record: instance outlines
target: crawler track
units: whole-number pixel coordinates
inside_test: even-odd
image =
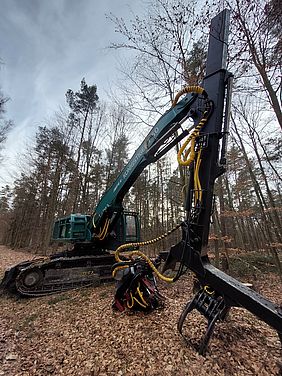
[[[96,286],[104,283],[113,281],[111,274],[111,267],[115,261],[113,255],[109,254],[104,255],[63,257],[58,257],[51,259],[42,259],[21,263],[13,267],[6,272],[1,284],[1,288],[20,295],[21,296],[32,297],[43,296],[78,288],[89,286]]]

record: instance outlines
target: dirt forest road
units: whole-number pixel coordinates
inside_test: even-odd
[[[279,375],[278,364],[280,360],[280,346],[277,334],[265,324],[259,321],[251,314],[241,309],[233,309],[227,321],[219,324],[205,358],[197,354],[191,347],[186,345],[177,331],[177,322],[184,305],[191,297],[191,277],[186,276],[173,285],[159,284],[160,290],[166,297],[165,308],[145,315],[141,313],[136,314],[112,312],[111,305],[115,285],[110,285],[74,291],[47,297],[32,299],[19,299],[15,297],[0,296],[0,376],[19,376],[62,375],[101,376],[144,375],[148,376],[221,375],[239,376],[250,375]],[[277,276],[269,275],[256,282],[256,289],[278,303],[281,296],[281,288]],[[19,252],[0,246],[0,273],[1,279],[6,268],[18,262],[31,258],[31,254]],[[186,331],[192,339],[196,340],[198,335],[204,328],[204,321],[197,313],[193,313],[186,325]]]

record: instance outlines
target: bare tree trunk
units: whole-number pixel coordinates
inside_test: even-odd
[[[270,248],[273,258],[278,270],[281,279],[282,281],[282,266],[280,260],[278,256],[278,251],[273,244],[275,244],[275,240],[271,231],[270,230],[270,226],[271,228],[276,225],[274,224],[271,216],[267,216],[264,209],[268,208],[259,184],[253,171],[248,157],[241,137],[234,119],[232,115],[231,117],[234,127],[234,129],[238,138],[239,144],[249,172],[251,179],[253,183],[254,189],[260,208],[261,212],[261,216],[265,227],[265,231],[267,239],[267,242]]]

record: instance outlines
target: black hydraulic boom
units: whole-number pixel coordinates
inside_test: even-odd
[[[199,188],[195,189],[195,164],[190,166],[190,176],[187,201],[186,203],[187,217],[182,227],[182,241],[172,248],[166,262],[165,270],[177,261],[180,262],[195,273],[201,287],[192,301],[187,304],[179,320],[178,328],[181,333],[184,321],[189,312],[196,309],[208,319],[208,325],[206,333],[202,340],[198,349],[201,354],[205,354],[216,321],[224,318],[231,307],[235,306],[245,308],[275,329],[282,341],[282,309],[248,287],[211,265],[207,253],[207,248],[211,214],[212,214],[214,198],[213,189],[216,178],[225,172],[226,156],[226,149],[231,96],[231,86],[232,76],[226,69],[229,22],[229,10],[224,10],[212,20],[211,24],[206,72],[203,85],[214,105],[213,111],[207,123],[197,140],[198,147],[201,151],[201,163],[198,173],[198,178],[201,183],[201,199],[199,199]]]

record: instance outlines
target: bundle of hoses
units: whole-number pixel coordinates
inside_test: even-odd
[[[148,245],[153,244],[163,239],[168,236],[175,231],[181,226],[181,222],[172,229],[166,233],[154,239],[142,242],[129,243],[119,246],[115,252],[115,258],[118,264],[114,269],[112,273],[113,277],[115,278],[117,272],[128,267],[132,261],[132,258],[135,256],[140,257],[146,261],[147,263],[156,274],[159,278],[167,282],[173,282],[173,278],[167,277],[160,273],[150,258],[139,250],[133,250],[127,254],[128,260],[125,261],[120,258],[120,252],[126,249],[130,248],[134,248]]]

